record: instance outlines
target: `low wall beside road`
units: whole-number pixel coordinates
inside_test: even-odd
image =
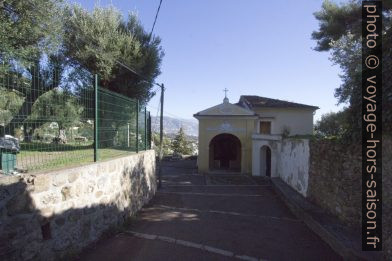
[[[151,199],[156,190],[155,163],[155,154],[154,150],[151,150],[103,162],[42,174],[26,174],[18,176],[0,177],[0,260],[28,260],[33,259],[52,260],[67,256],[79,251],[84,247],[98,239],[106,230],[121,225]]]

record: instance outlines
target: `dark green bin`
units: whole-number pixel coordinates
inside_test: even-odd
[[[4,149],[0,149],[0,168],[4,174],[10,174],[15,170],[16,166],[16,152],[12,152]]]

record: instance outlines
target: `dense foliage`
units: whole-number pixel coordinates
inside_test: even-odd
[[[335,95],[339,103],[349,104],[346,110],[347,116],[345,119],[346,124],[342,125],[346,128],[345,135],[346,138],[356,140],[360,137],[361,129],[361,102],[362,98],[361,59],[361,1],[355,0],[340,5],[327,0],[324,2],[320,11],[315,13],[315,17],[319,22],[319,30],[312,33],[312,38],[317,41],[317,45],[315,49],[318,51],[331,51],[331,59],[335,64],[339,65],[342,71],[341,79],[342,83],[335,91]],[[383,23],[383,87],[383,127],[384,131],[392,131],[392,24],[392,1],[384,1]]]
[[[174,153],[184,155],[191,155],[192,153],[192,149],[190,146],[190,144],[184,132],[183,128],[180,128],[178,134],[177,134],[172,142],[172,146],[171,146]]]
[[[144,102],[149,100],[154,95],[151,82],[160,74],[160,64],[163,56],[163,52],[160,46],[160,39],[157,37],[150,38],[148,33],[144,30],[135,14],[129,14],[127,21],[124,21],[120,12],[113,8],[95,8],[91,14],[78,6],[71,6],[66,9],[65,24],[64,51],[70,62],[75,66],[80,66],[100,76],[100,82],[101,86],[133,98],[137,98]],[[121,65],[122,64],[129,66],[139,74],[143,76],[142,78]]]
[[[80,118],[81,113],[82,115],[83,108],[78,104],[76,99],[69,93],[60,89],[56,88],[40,96],[40,97],[36,102],[33,107],[33,112],[27,120],[33,122],[40,122],[41,124],[53,122],[57,123],[59,132],[73,126],[79,122]]]
[[[331,137],[340,138],[344,136],[348,128],[347,125],[347,111],[342,111],[338,112],[332,112],[322,115],[320,120],[316,123],[315,128],[315,134],[322,137]]]
[[[11,121],[13,117],[18,111],[20,107],[23,103],[23,98],[21,94],[16,91],[8,91],[8,90],[4,88],[0,88],[0,124],[3,125],[7,124]]]
[[[171,143],[170,139],[166,136],[164,134],[162,144],[162,155],[169,155],[173,153],[173,151],[171,148]],[[159,155],[160,143],[160,137],[159,133],[154,132],[153,134],[152,132],[153,147],[156,153],[156,155]]]
[[[163,55],[159,38],[146,33],[135,14],[131,14],[125,20],[119,11],[113,8],[95,8],[91,13],[76,5],[65,4],[63,0],[6,0],[0,2],[0,79],[3,84],[0,88],[1,99],[6,101],[0,104],[0,136],[7,134],[13,135],[22,129],[29,138],[33,132],[49,121],[56,122],[61,129],[80,124],[80,105],[83,99],[92,98],[92,74],[99,74],[100,86],[132,98],[139,99],[143,105],[154,95],[152,83],[160,73],[160,66]],[[92,117],[91,110],[84,110],[84,115]],[[136,74],[125,68],[127,65],[135,70]],[[50,115],[46,114],[50,110]]]
[[[57,49],[61,39],[62,23],[61,25],[62,0],[34,0],[28,1],[12,0],[0,1],[0,55],[0,59],[3,63],[12,60],[27,63],[33,61],[39,60],[43,52],[50,53]]]

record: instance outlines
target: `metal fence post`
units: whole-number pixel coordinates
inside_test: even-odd
[[[144,150],[147,150],[147,125],[148,127],[147,120],[147,110],[145,106],[144,111],[144,124],[145,122],[144,126],[145,124],[144,129],[145,134],[144,137],[144,144],[145,142]]]
[[[148,148],[150,149],[152,148],[151,143],[152,138],[151,123],[151,115],[149,111],[148,114]]]
[[[137,100],[136,107],[136,153],[140,152],[139,151],[139,139],[138,141],[139,133],[139,100]]]
[[[97,162],[98,160],[98,142],[99,144],[98,137],[98,95],[98,76],[99,75],[95,74],[94,93],[94,135],[94,162]]]
[[[131,124],[127,123],[127,146],[129,149],[130,145],[130,125]]]

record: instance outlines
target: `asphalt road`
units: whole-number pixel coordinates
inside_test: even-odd
[[[165,162],[163,169],[163,186],[157,193],[153,200],[140,211],[134,221],[122,232],[112,237],[101,240],[92,247],[88,248],[79,256],[77,260],[141,260],[145,261],[154,260],[342,260],[337,254],[302,222],[295,217],[285,205],[274,191],[269,180],[265,179],[255,179],[247,176],[215,174],[206,176],[197,174],[194,161],[181,161],[177,162]]]

